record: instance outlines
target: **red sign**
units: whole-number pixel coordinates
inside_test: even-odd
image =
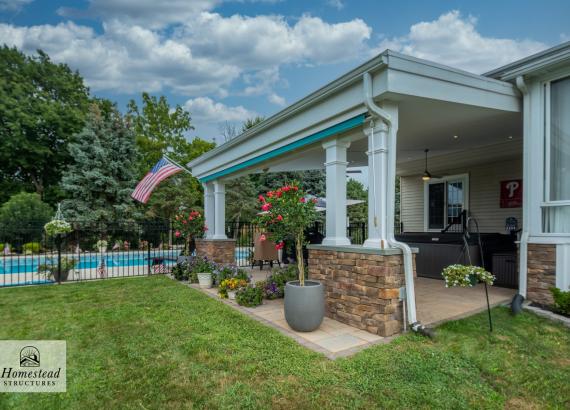
[[[513,180],[501,181],[500,202],[500,208],[517,208],[522,207],[522,201],[523,197],[522,192],[522,179]]]

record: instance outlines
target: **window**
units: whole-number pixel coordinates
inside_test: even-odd
[[[463,210],[467,209],[468,187],[468,180],[467,175],[461,175],[432,180],[425,183],[425,231],[433,230],[438,231],[446,228],[449,224],[457,222]]]
[[[546,148],[545,152],[546,156],[545,201],[543,205],[543,232],[548,233],[570,233],[570,184],[567,177],[570,172],[570,77],[566,77],[545,84],[545,102]]]

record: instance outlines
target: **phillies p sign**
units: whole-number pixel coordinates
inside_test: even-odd
[[[522,179],[513,180],[501,181],[500,199],[500,208],[518,208],[522,206]]]

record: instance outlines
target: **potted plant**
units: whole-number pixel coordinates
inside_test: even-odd
[[[230,278],[221,281],[219,289],[219,293],[220,297],[225,298],[227,297],[231,300],[235,300],[237,292],[242,288],[246,287],[248,284],[247,280],[243,279],[235,278]]]
[[[211,288],[213,284],[213,276],[212,276],[215,266],[206,259],[208,258],[200,258],[193,261],[193,266],[192,271],[196,274],[200,288]]]
[[[182,238],[184,241],[184,249],[181,256],[178,261],[180,262],[185,261],[189,262],[191,258],[191,244],[193,239],[201,238],[207,229],[205,223],[203,215],[199,211],[193,210],[181,212],[175,216],[174,225],[176,238]]]
[[[305,266],[303,252],[305,241],[304,230],[317,219],[315,204],[316,200],[308,200],[303,190],[299,188],[299,184],[295,181],[274,191],[268,192],[265,196],[261,195],[258,198],[261,204],[261,212],[258,217],[258,223],[271,239],[276,242],[276,249],[283,249],[285,238],[292,238],[295,245],[298,273],[298,280],[287,282],[285,288],[285,317],[289,326],[295,330],[308,332],[317,329],[320,325],[324,317],[324,287],[319,281],[305,280]],[[266,240],[265,234],[260,239]]]
[[[43,275],[50,279],[52,279],[57,282],[67,281],[70,272],[76,266],[77,260],[72,258],[62,257],[61,260],[60,272],[58,272],[58,261],[50,259],[46,261],[46,263],[38,266],[38,274]]]

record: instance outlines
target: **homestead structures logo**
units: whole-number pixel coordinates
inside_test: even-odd
[[[66,392],[66,341],[17,341],[0,341],[0,392]]]
[[[21,350],[20,355],[20,367],[40,367],[40,356],[39,351],[36,347],[32,346],[26,346]]]

